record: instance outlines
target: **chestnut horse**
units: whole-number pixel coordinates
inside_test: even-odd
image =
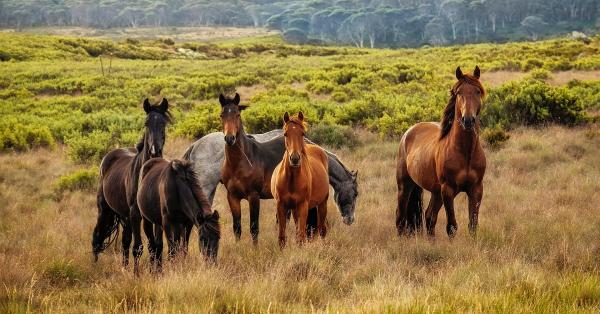
[[[192,226],[196,225],[199,230],[199,240],[200,250],[208,261],[215,262],[218,251],[220,235],[219,216],[217,211],[212,212],[211,207],[200,186],[190,163],[186,161],[174,160],[170,162],[162,158],[152,158],[144,164],[141,170],[139,186],[137,194],[137,203],[145,223],[151,223],[154,227],[154,239],[148,238],[151,244],[150,255],[151,261],[159,270],[162,262],[163,236],[164,229],[168,243],[168,259],[181,252],[186,255]]]
[[[277,218],[279,226],[279,243],[281,247],[285,247],[286,237],[287,212],[291,211],[293,217],[296,224],[297,236],[299,243],[303,243],[308,235],[306,226],[309,208],[317,207],[317,231],[321,237],[325,237],[327,232],[327,203],[329,192],[328,159],[327,155],[323,149],[316,145],[305,143],[304,138],[307,130],[307,126],[302,112],[290,117],[287,111],[284,115],[284,133],[286,150],[282,160],[276,167],[271,178],[271,191],[277,203]]]
[[[456,70],[457,81],[451,89],[451,97],[443,113],[441,124],[430,122],[419,123],[411,127],[403,136],[400,143],[397,167],[398,205],[396,212],[396,225],[399,235],[421,231],[422,221],[422,189],[431,191],[431,198],[425,214],[427,233],[433,238],[439,209],[444,205],[447,217],[446,231],[450,238],[454,237],[458,227],[454,211],[454,197],[461,192],[466,192],[468,196],[469,218],[469,231],[474,237],[477,227],[479,209],[483,193],[483,179],[486,167],[486,159],[479,138],[479,124],[478,117],[485,91],[479,80],[481,70],[476,66],[473,75],[463,74],[459,66]]]
[[[98,216],[96,225],[93,232],[92,247],[95,260],[99,259],[98,254],[104,250],[111,242],[111,237],[117,233],[119,221],[123,225],[122,242],[123,266],[128,265],[129,257],[129,249],[132,238],[132,230],[139,230],[141,218],[137,207],[136,196],[138,188],[139,171],[144,162],[152,158],[162,156],[162,150],[165,140],[165,127],[171,121],[167,99],[163,98],[160,104],[152,106],[147,98],[144,102],[143,108],[146,113],[144,136],[135,148],[123,148],[115,149],[104,156],[100,166],[100,180],[97,195]],[[133,248],[133,255],[136,262],[142,252],[142,242],[138,231]],[[150,230],[145,230],[147,234]]]

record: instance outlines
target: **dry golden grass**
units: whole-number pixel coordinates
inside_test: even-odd
[[[247,205],[243,211],[243,235],[239,244],[234,241],[230,217],[221,187],[214,206],[223,214],[223,234],[218,266],[204,265],[193,240],[191,256],[186,260],[167,263],[163,275],[148,274],[147,253],[143,257],[143,275],[136,279],[130,269],[121,269],[119,253],[111,246],[97,264],[92,263],[90,243],[96,212],[93,192],[72,192],[57,200],[51,188],[59,175],[73,171],[77,167],[67,164],[64,152],[40,150],[21,154],[1,154],[0,160],[0,312],[237,312],[530,312],[598,312],[600,308],[600,216],[598,210],[600,199],[600,130],[596,128],[569,129],[551,127],[537,130],[523,129],[515,131],[504,148],[487,152],[489,162],[477,240],[468,237],[465,196],[457,197],[458,235],[452,242],[444,234],[445,218],[441,210],[436,242],[431,244],[425,237],[399,238],[395,235],[394,218],[396,191],[394,175],[397,141],[378,142],[374,136],[365,135],[368,143],[354,151],[340,150],[339,155],[351,168],[359,170],[360,192],[356,224],[349,226],[343,225],[335,207],[330,207],[331,232],[325,240],[317,240],[300,249],[293,243],[280,252],[277,242],[273,200],[263,201],[260,244],[253,248],[249,235]],[[189,142],[171,138],[166,151],[177,157]]]

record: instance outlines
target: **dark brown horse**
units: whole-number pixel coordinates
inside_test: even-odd
[[[304,138],[307,130],[307,126],[302,112],[291,118],[287,112],[284,115],[284,134],[286,151],[281,162],[276,166],[271,179],[271,191],[277,203],[277,218],[279,226],[279,241],[280,247],[284,247],[286,242],[286,234],[287,214],[291,211],[296,224],[298,243],[303,243],[307,236],[307,220],[310,208],[317,207],[317,231],[321,237],[325,237],[327,230],[327,202],[329,194],[328,158],[324,150],[316,145],[305,143]]]
[[[168,100],[164,99],[157,105],[151,105],[148,99],[144,101],[143,108],[146,113],[144,136],[135,148],[121,148],[113,150],[104,157],[100,166],[99,185],[97,195],[98,216],[96,225],[93,232],[92,246],[95,260],[99,259],[98,254],[104,250],[111,241],[111,236],[117,232],[119,223],[123,226],[122,242],[123,266],[128,265],[129,257],[129,249],[132,238],[132,229],[137,227],[133,224],[138,223],[137,229],[139,230],[140,215],[137,206],[136,197],[138,186],[139,171],[144,162],[154,157],[161,157],[165,138],[165,129],[170,120],[170,115],[168,109]],[[142,253],[142,246],[141,237],[136,237],[133,249],[133,255],[136,260]]]
[[[225,137],[225,158],[221,173],[221,181],[227,189],[227,198],[233,218],[233,228],[237,241],[241,236],[241,208],[240,203],[243,198],[249,202],[250,212],[250,231],[254,244],[258,242],[260,199],[269,199],[273,198],[270,187],[271,177],[274,169],[281,159],[281,153],[277,141],[257,142],[254,138],[250,137],[245,133],[239,113],[247,107],[239,104],[240,97],[237,93],[233,99],[220,95],[219,99],[221,106],[221,120]]]
[[[137,194],[137,204],[144,220],[144,224],[149,223],[154,226],[154,238],[149,240],[152,246],[150,258],[154,265],[160,269],[162,261],[163,237],[163,229],[167,237],[169,259],[181,251],[186,256],[191,229],[195,224],[199,229],[199,241],[200,249],[207,260],[214,262],[217,256],[220,236],[219,215],[217,211],[213,213],[210,205],[200,187],[190,164],[186,161],[174,160],[170,162],[162,158],[153,158],[146,162],[141,169],[139,188]]]
[[[451,89],[451,97],[444,111],[441,124],[430,122],[419,123],[413,126],[403,135],[400,144],[397,168],[398,202],[396,213],[396,226],[399,234],[411,234],[420,230],[422,225],[422,209],[421,202],[423,189],[431,191],[431,198],[425,214],[427,233],[433,237],[439,209],[444,205],[448,221],[446,229],[448,236],[452,238],[458,229],[454,211],[454,197],[461,192],[466,192],[468,196],[469,218],[469,230],[472,235],[476,234],[479,209],[483,193],[483,179],[486,167],[486,159],[479,138],[479,122],[478,117],[485,91],[479,80],[481,70],[476,66],[473,75],[463,74],[459,66],[456,70],[457,81]]]

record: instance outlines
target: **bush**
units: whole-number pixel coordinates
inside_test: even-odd
[[[25,124],[13,118],[10,118],[0,123],[0,150],[11,149],[19,151],[32,148],[43,147],[53,147],[55,144],[55,140],[48,126],[36,124]]]
[[[178,136],[184,136],[191,139],[197,139],[202,137],[209,133],[221,130],[221,126],[219,114],[220,112],[220,107],[216,104],[214,105],[204,105],[195,109],[191,112],[187,113],[183,119],[175,126],[174,133]]]
[[[63,192],[68,191],[84,190],[85,191],[94,191],[97,186],[98,180],[98,171],[99,171],[97,167],[93,167],[88,169],[81,169],[69,174],[63,175],[58,178],[55,184],[55,188],[54,189],[56,193],[62,195]]]
[[[496,149],[502,147],[506,141],[511,137],[499,124],[491,128],[485,128],[482,133],[482,137],[485,141],[485,142],[489,144],[491,148]]]
[[[536,125],[548,123],[557,123],[571,126],[582,122],[586,120],[586,116],[582,106],[578,101],[577,96],[567,89],[558,87],[553,87],[541,81],[521,81],[517,82],[510,82],[497,89],[491,90],[488,101],[483,110],[482,119],[485,125],[493,125],[500,124],[503,128],[507,129],[517,125]]]
[[[107,132],[98,130],[95,130],[87,135],[79,133],[73,134],[64,141],[68,147],[67,154],[72,161],[78,163],[96,163],[100,161],[104,155],[108,153],[112,147],[113,142],[111,134]]]
[[[307,136],[308,138],[318,144],[336,148],[346,147],[353,148],[359,145],[359,141],[355,133],[351,127],[325,123],[321,122],[310,126]]]

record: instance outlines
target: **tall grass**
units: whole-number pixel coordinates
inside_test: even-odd
[[[0,266],[0,312],[214,312],[450,312],[597,312],[600,308],[600,216],[598,210],[600,183],[600,130],[593,126],[588,128],[516,129],[502,147],[487,151],[488,163],[478,238],[468,237],[466,199],[463,194],[457,197],[458,236],[451,241],[444,235],[445,215],[441,210],[437,238],[433,243],[425,237],[397,238],[394,225],[396,190],[394,173],[398,142],[380,140],[372,134],[361,134],[362,145],[353,150],[335,150],[348,166],[359,171],[359,199],[355,225],[345,226],[331,201],[329,206],[330,233],[326,239],[313,241],[301,248],[293,244],[282,251],[278,249],[273,200],[262,201],[260,242],[255,248],[250,241],[247,205],[243,209],[243,237],[236,244],[222,186],[217,193],[215,208],[222,213],[223,235],[218,266],[205,265],[199,254],[194,234],[188,259],[167,263],[161,275],[150,274],[147,251],[143,256],[142,273],[139,278],[121,267],[119,249],[110,247],[97,264],[92,263],[90,243],[96,212],[94,193],[86,190],[65,191],[61,199],[52,198],[54,186],[61,175],[73,173],[79,168],[66,161],[66,152],[62,149],[0,154]],[[178,157],[190,141],[170,138],[164,151]]]

